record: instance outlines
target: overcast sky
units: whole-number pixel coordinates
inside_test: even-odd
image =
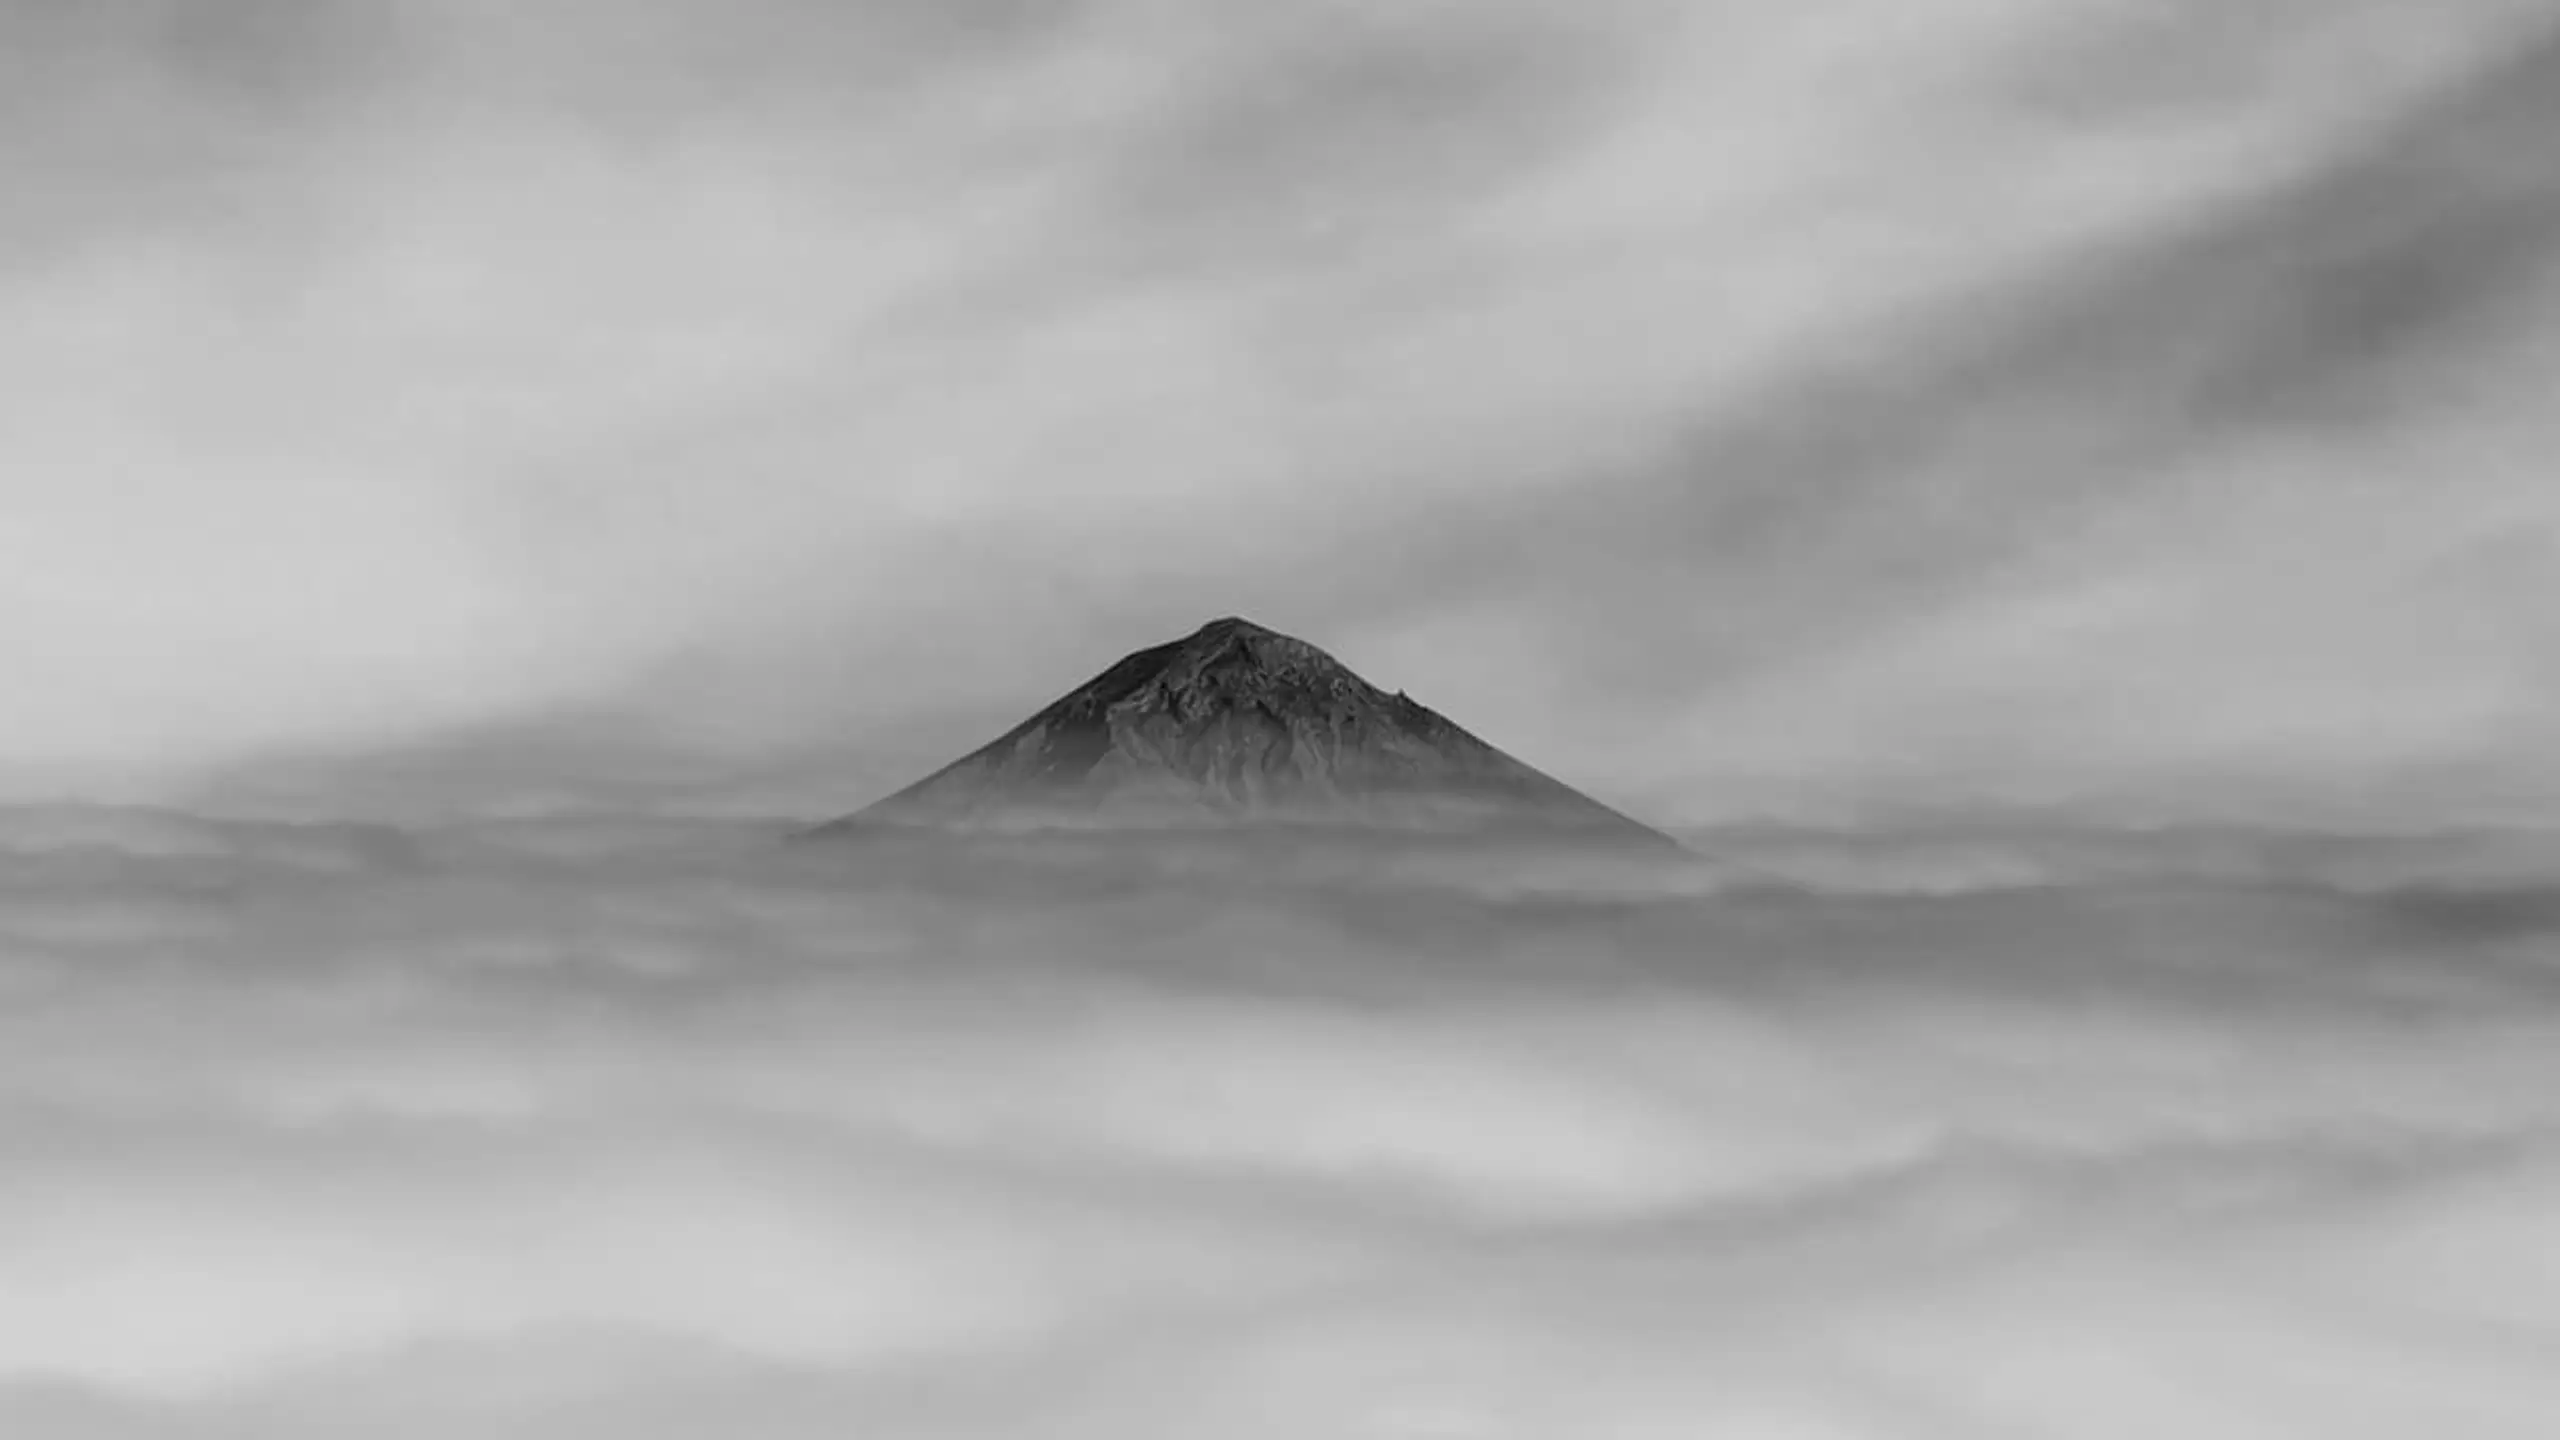
[[[2094,814],[2411,822],[2560,818],[2560,418],[2560,5],[2508,0],[1960,0],[1424,0],[1205,4],[1195,0],[0,1],[0,656],[0,794],[291,797],[299,805],[682,803],[822,809],[910,778],[1135,647],[1235,611],[1305,636],[1548,769],[1665,822],[1910,805],[2066,803]]]

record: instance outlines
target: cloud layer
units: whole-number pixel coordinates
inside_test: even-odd
[[[0,1429],[48,1439],[380,1435],[1097,1437],[1679,1435],[1975,1440],[2008,1435],[2537,1435],[2549,1424],[2560,1232],[2552,855],[2511,839],[2353,847],[2229,836],[2216,866],[2179,840],[2083,836],[2077,874],[1984,866],[1995,840],[1859,838],[1815,873],[1812,840],[1733,836],[1713,887],[1642,894],[1236,876],[1168,886],[1115,867],[928,885],[723,825],[521,825],[426,832],[230,824],[142,812],[11,812],[0,837]]]

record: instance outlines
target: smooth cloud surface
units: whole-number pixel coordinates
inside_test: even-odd
[[[773,849],[771,833],[711,825],[522,825],[428,832],[224,824],[167,814],[52,810],[7,815],[0,850],[0,1430],[48,1439],[331,1436],[1692,1436],[1985,1440],[2003,1436],[2541,1435],[2560,1406],[2547,1359],[2560,1341],[2553,856],[2523,836],[2444,842],[2108,837],[1708,837],[1716,863],[1683,891],[1640,877],[1601,891],[1197,874],[1174,886],[1082,866],[939,884]]]

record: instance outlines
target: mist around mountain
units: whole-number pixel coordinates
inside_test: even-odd
[[[49,1440],[434,1440],[533,1433],[562,1440],[1343,1440],[1584,1435],[2073,1440],[2542,1439],[2560,1402],[2548,1356],[2560,1341],[2560,980],[2560,847],[2544,834],[2354,837],[2241,833],[1686,833],[1696,865],[1396,867],[1389,852],[1291,846],[1260,863],[1134,831],[1075,846],[996,831],[860,852],[787,842],[790,825],[589,816],[402,829],[64,807],[0,814],[0,1433]]]

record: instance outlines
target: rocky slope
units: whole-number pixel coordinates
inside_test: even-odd
[[[1212,622],[1185,638],[1135,652],[983,747],[868,809],[820,829],[820,835],[891,825],[1005,831],[1066,827],[1123,829],[1303,825],[1652,846],[1674,842],[1489,745],[1402,693],[1387,694],[1305,641],[1232,617]]]

